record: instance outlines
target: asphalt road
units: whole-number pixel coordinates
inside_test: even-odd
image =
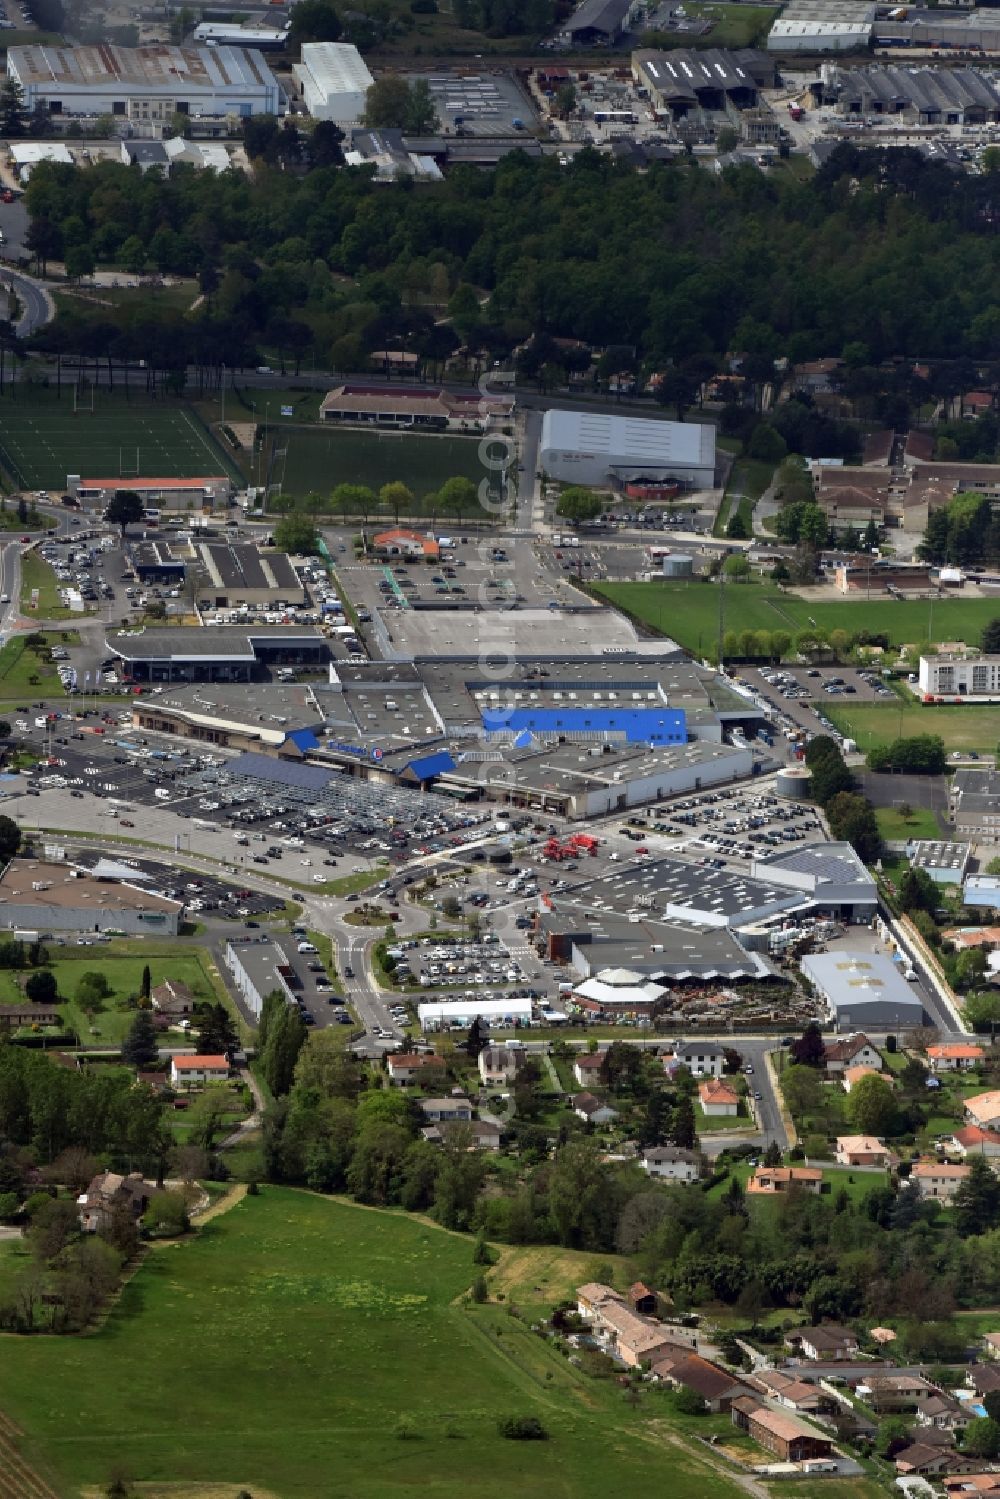
[[[0,603],[0,643],[5,643],[17,629],[19,616],[20,580],[20,542],[16,540],[5,540],[0,545],[0,595],[8,597],[9,603]]]
[[[0,274],[0,282],[15,293],[21,303],[21,315],[15,322],[16,331],[21,338],[27,337],[54,317],[55,309],[51,296],[43,286],[23,274],[4,267]]]

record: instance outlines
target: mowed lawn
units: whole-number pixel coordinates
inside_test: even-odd
[[[66,388],[58,401],[53,391],[0,400],[0,463],[16,486],[62,491],[68,472],[89,478],[120,478],[125,488],[129,477],[146,476],[207,477],[226,474],[239,481],[239,471],[189,407],[126,401],[105,392],[94,392],[94,411],[82,407],[74,413],[72,390]]]
[[[105,944],[92,947],[49,948],[53,960],[49,966],[57,979],[61,1012],[66,1023],[78,1033],[83,1043],[117,1045],[124,1037],[133,1021],[135,1011],[117,1007],[140,989],[143,969],[148,962],[153,988],[168,977],[189,986],[197,998],[213,1001],[226,995],[220,980],[213,980],[208,955],[201,951],[180,948],[172,953],[153,952],[122,956],[111,954]],[[84,1015],[75,1002],[74,996],[80,979],[87,972],[101,972],[113,990],[113,995],[104,1001],[104,1008],[91,1017]],[[13,1003],[24,999],[17,977],[10,969],[0,972],[0,1002]]]
[[[972,750],[993,755],[1000,741],[1000,713],[995,706],[969,704],[958,706],[908,703],[901,699],[891,703],[846,703],[842,698],[823,705],[826,715],[842,733],[854,739],[862,752],[878,745],[891,743],[898,738],[922,734],[939,735],[947,752]],[[929,835],[917,832],[915,836],[938,836],[937,832]]]
[[[24,1431],[21,1453],[67,1497],[102,1481],[124,1460],[133,1480],[242,1484],[289,1499],[341,1494],[356,1499],[387,1499],[416,1493],[446,1499],[471,1488],[482,1499],[605,1499],[609,1491],[669,1493],[672,1499],[739,1499],[737,1485],[662,1423],[626,1405],[617,1386],[589,1381],[521,1323],[496,1307],[470,1309],[457,1303],[473,1280],[472,1241],[406,1215],[380,1212],[267,1186],[203,1229],[195,1240],[152,1251],[101,1332],[82,1339],[4,1337],[0,1362],[0,1409]],[[495,1422],[506,1413],[538,1415],[551,1440],[524,1444],[500,1439]]]
[[[321,428],[277,431],[274,440],[278,447],[272,471],[272,482],[284,493],[297,499],[314,492],[326,497],[338,483],[364,484],[377,491],[383,484],[399,480],[406,484],[419,499],[439,489],[448,478],[462,476],[478,483],[490,475],[482,463],[478,438]]]
[[[815,602],[802,600],[766,582],[726,586],[724,604],[725,630],[787,630],[792,636],[815,625],[826,630],[842,629],[851,634],[861,630],[885,634],[895,646],[928,640],[932,628],[935,641],[959,640],[978,645],[985,624],[997,615],[999,605],[991,600],[935,599],[932,619],[929,601],[869,600],[846,598],[842,601]],[[717,643],[719,623],[719,585],[698,581],[659,581],[651,583],[610,583],[597,585],[595,591],[637,618],[675,639],[692,653],[704,653]]]

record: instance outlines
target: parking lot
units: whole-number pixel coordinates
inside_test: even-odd
[[[704,792],[684,798],[623,824],[621,834],[641,847],[651,831],[680,835],[685,841],[674,846],[692,852],[708,852],[708,864],[719,868],[725,860],[747,861],[765,858],[774,851],[800,842],[821,840],[826,837],[819,815],[812,806],[789,801],[763,786]],[[663,852],[662,846],[651,851]]]
[[[193,913],[206,912],[220,918],[249,919],[273,917],[283,910],[283,903],[273,897],[203,873],[195,874],[155,860],[131,856],[114,860],[134,872],[134,881],[151,891],[181,902]],[[93,870],[107,856],[100,848],[83,846],[73,855],[78,863]]]

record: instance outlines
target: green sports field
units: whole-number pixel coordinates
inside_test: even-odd
[[[279,430],[275,433],[275,453],[270,482],[283,493],[298,499],[313,492],[325,497],[339,483],[364,484],[377,491],[386,482],[403,481],[419,499],[436,490],[450,477],[466,477],[477,483],[488,475],[479,452],[479,438],[322,428]]]
[[[842,601],[808,602],[767,583],[728,584],[724,599],[724,628],[728,631],[787,631],[794,635],[813,626],[827,630],[884,632],[895,647],[929,640],[979,642],[985,624],[1000,613],[1000,601],[956,598],[911,601],[846,599]],[[669,636],[694,654],[705,654],[717,644],[719,625],[719,585],[698,581],[660,581],[648,583],[609,583],[597,586],[596,591],[634,617]]]
[[[21,1454],[66,1499],[124,1467],[130,1480],[204,1485],[205,1499],[226,1482],[281,1499],[395,1499],[415,1495],[444,1499],[472,1490],[479,1499],[605,1499],[609,1493],[668,1494],[674,1499],[738,1499],[742,1491],[718,1461],[669,1418],[663,1396],[649,1390],[634,1410],[615,1382],[589,1379],[530,1329],[531,1309],[518,1319],[500,1305],[473,1307],[461,1304],[476,1272],[471,1237],[445,1233],[427,1221],[267,1186],[206,1226],[195,1239],[152,1250],[102,1329],[89,1337],[2,1337],[0,1412],[25,1434],[16,1440]],[[537,1415],[550,1440],[521,1443],[500,1438],[496,1421],[506,1415]],[[9,1286],[19,1255],[0,1256],[0,1292]],[[0,1479],[10,1428],[0,1420]]]
[[[95,392],[95,409],[82,405],[75,412],[73,392],[64,390],[61,401],[48,392],[30,399],[0,400],[0,463],[15,488],[62,490],[70,473],[86,478],[105,478],[166,477],[189,478],[226,474],[240,483],[239,470],[192,411],[185,406],[111,399],[106,392]]]
[[[1000,740],[1000,712],[996,707],[976,704],[950,705],[926,705],[900,700],[894,703],[848,703],[841,698],[822,706],[826,715],[842,733],[854,739],[862,751],[919,734],[930,734],[940,736],[947,752],[972,750],[989,755],[996,754]]]

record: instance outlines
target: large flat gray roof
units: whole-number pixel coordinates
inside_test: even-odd
[[[546,411],[543,418],[541,448],[605,455],[611,459],[627,453],[629,466],[640,467],[645,463],[659,467],[675,465],[690,468],[714,466],[715,457],[715,429],[714,425],[608,415],[598,412],[552,409]]]

